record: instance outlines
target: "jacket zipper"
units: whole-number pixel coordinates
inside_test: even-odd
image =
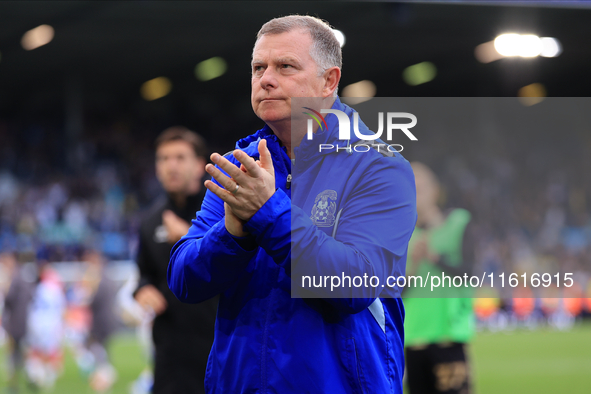
[[[291,186],[292,176],[293,175],[289,174],[287,176],[286,185],[286,189],[288,189],[289,190]]]

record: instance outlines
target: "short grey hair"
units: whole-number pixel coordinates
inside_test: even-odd
[[[304,15],[288,15],[290,16],[281,17],[270,20],[263,25],[257,34],[256,44],[262,36],[268,34],[270,35],[290,32],[297,29],[302,29],[309,33],[313,41],[310,52],[310,55],[315,62],[318,68],[318,75],[322,75],[326,70],[332,67],[338,67],[342,70],[342,54],[341,47],[331,27],[327,22],[315,17]],[[336,88],[334,94],[336,96]]]

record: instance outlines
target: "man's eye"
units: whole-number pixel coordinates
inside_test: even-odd
[[[289,64],[282,64],[282,68],[293,68],[293,66]]]

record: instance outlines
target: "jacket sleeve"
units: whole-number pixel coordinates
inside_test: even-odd
[[[365,309],[378,297],[385,295],[383,286],[389,276],[404,275],[408,243],[416,222],[416,193],[413,173],[409,163],[403,159],[396,160],[381,158],[361,180],[352,193],[345,200],[334,238],[315,226],[307,213],[297,206],[291,205],[288,197],[279,189],[244,227],[255,236],[257,243],[292,277],[292,286],[301,286],[303,276],[330,277],[367,277],[365,284],[359,287],[351,286],[331,289],[329,280],[327,287],[313,289],[316,297],[323,298],[343,312],[356,313]],[[376,287],[369,284],[369,280],[373,275],[380,280]],[[305,185],[299,185],[300,190],[306,189]]]
[[[252,250],[247,250],[240,246],[240,239],[233,236],[226,230],[224,218],[224,208],[223,201],[214,194],[208,191],[204,198],[201,209],[193,221],[188,233],[179,240],[172,249],[167,274],[168,285],[171,290],[180,301],[190,303],[198,303],[213,297],[229,288],[244,272],[250,262],[258,251],[258,247]]]

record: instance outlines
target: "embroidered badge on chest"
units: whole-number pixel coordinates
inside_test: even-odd
[[[337,193],[333,190],[325,190],[317,195],[312,209],[311,220],[318,227],[330,227],[334,225],[335,219],[336,205]]]

